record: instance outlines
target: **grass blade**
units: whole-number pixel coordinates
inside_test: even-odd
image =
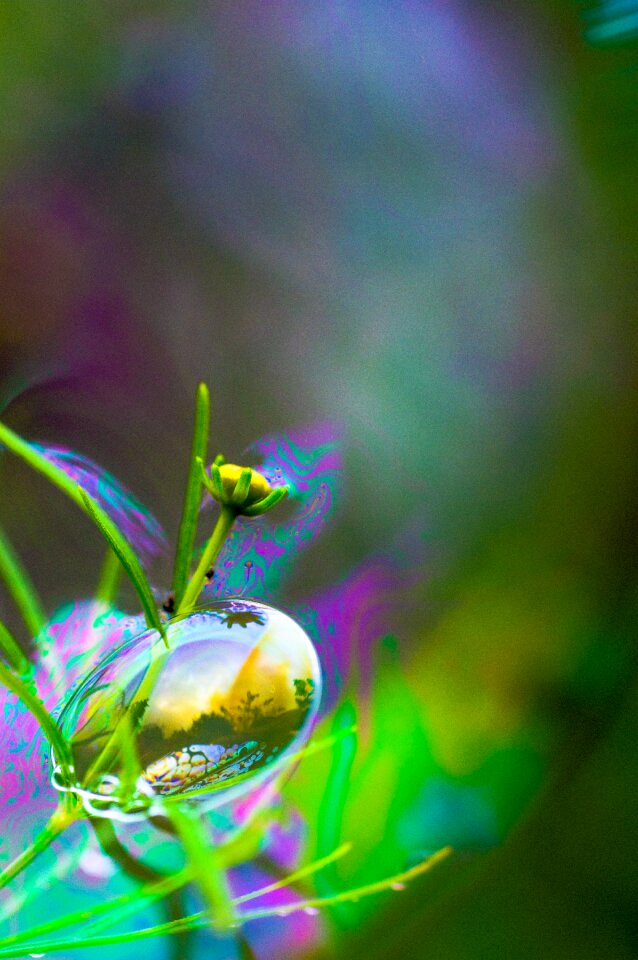
[[[25,682],[14,674],[0,662],[0,683],[16,695],[33,715],[41,727],[49,744],[53,747],[57,761],[68,767],[72,767],[72,759],[69,747],[59,728],[37,695],[32,692]]]
[[[346,700],[337,710],[333,721],[332,732],[335,736],[345,730],[345,735],[335,740],[331,767],[319,809],[317,829],[317,855],[321,856],[337,846],[341,833],[344,811],[348,793],[350,774],[357,748],[357,736],[353,727],[356,716],[354,706]],[[333,869],[323,874],[317,890],[323,895],[328,896],[333,893],[337,882],[337,872]]]
[[[150,587],[139,560],[126,539],[115,523],[93,498],[85,491],[59,467],[50,461],[4,424],[0,423],[0,442],[61,490],[85,512],[89,515],[114,551],[137,592],[149,627],[155,629],[164,637],[164,629],[161,623]]]
[[[122,571],[122,566],[116,553],[110,547],[106,553],[96,589],[96,600],[100,603],[108,607],[112,606],[115,600],[116,595]]]
[[[27,658],[10,632],[4,624],[0,621],[0,647],[4,653],[10,666],[24,679],[28,678],[31,674],[33,670],[33,666]]]
[[[216,852],[211,846],[209,838],[198,813],[190,807],[183,805],[170,808],[169,815],[180,839],[191,866],[194,877],[208,906],[208,921],[214,930],[227,931],[235,925],[236,919],[231,896],[226,877]]]
[[[46,625],[46,616],[36,591],[31,580],[3,531],[0,528],[0,576],[5,580],[8,589],[28,629],[33,637],[37,636]]]
[[[209,391],[205,383],[200,383],[197,391],[193,435],[187,482],[176,550],[173,585],[175,600],[175,610],[179,607],[186,588],[195,539],[202,487],[201,471],[198,460],[205,461],[208,444],[210,413]]]
[[[427,872],[449,857],[453,851],[451,847],[445,847],[410,869],[376,882],[357,888],[351,889],[327,898],[320,897],[238,914],[237,918],[239,922],[275,917],[283,918],[297,912],[331,906],[337,903],[351,902],[369,896],[380,893],[406,883]],[[0,940],[0,960],[9,960],[36,952],[51,953],[78,947],[104,946],[150,938],[167,934],[175,934],[187,929],[200,929],[208,925],[208,921],[199,913],[182,919],[126,933],[61,941],[51,941],[31,944],[27,947],[19,947],[17,952],[10,952],[4,949],[4,945]],[[9,949],[15,951],[15,946]]]
[[[161,623],[153,594],[139,559],[124,536],[112,520],[90,495],[77,485],[77,492],[83,507],[98,528],[117,557],[136,590],[149,628],[157,630],[167,643],[163,624]]]

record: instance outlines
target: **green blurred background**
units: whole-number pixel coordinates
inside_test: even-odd
[[[451,861],[401,893],[335,913],[316,957],[592,960],[638,958],[637,688],[635,655],[638,397],[636,390],[638,47],[635,3],[606,3],[587,11],[572,2],[257,2],[16,0],[0,5],[0,399],[7,422],[30,437],[77,448],[117,474],[176,532],[195,385],[203,377],[213,388],[214,444],[233,457],[259,435],[330,420],[343,434],[345,469],[342,503],[321,543],[301,559],[281,601],[288,605],[345,580],[373,557],[402,558],[405,581],[384,598],[397,639],[374,644],[372,683],[356,691],[363,729],[341,833],[358,847],[338,872],[341,884],[369,881],[448,841],[459,851]],[[101,552],[71,511],[9,460],[1,465],[1,516],[50,605],[92,589]],[[320,803],[328,760],[302,766],[289,791],[312,823]]]

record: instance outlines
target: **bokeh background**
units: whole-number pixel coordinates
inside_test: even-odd
[[[220,2],[15,0],[0,7],[0,406],[5,421],[30,438],[77,448],[118,475],[176,533],[196,383],[204,378],[213,389],[213,444],[234,459],[256,438],[318,424],[342,438],[343,493],[320,541],[301,556],[279,599],[284,607],[343,588],[376,571],[351,623],[358,652],[347,691],[359,704],[362,734],[340,835],[357,845],[335,878],[344,885],[373,880],[448,842],[458,851],[448,863],[402,892],[333,912],[306,957],[634,960],[638,955],[637,688],[636,684],[638,396],[636,390],[638,51],[636,4],[609,1],[587,9],[566,0],[472,2],[435,0]],[[92,589],[102,549],[66,503],[8,459],[2,458],[0,516],[50,607]],[[313,828],[328,767],[326,759],[302,766],[289,791]],[[159,563],[155,582],[167,582],[168,566]]]

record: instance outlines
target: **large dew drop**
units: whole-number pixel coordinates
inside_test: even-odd
[[[307,737],[319,704],[321,682],[320,669],[313,645],[299,625],[283,613],[265,605],[244,600],[224,600],[167,625],[168,650],[153,630],[130,639],[112,652],[81,682],[61,714],[60,727],[71,743],[76,767],[73,783],[65,782],[59,769],[53,779],[56,787],[76,791],[92,811],[114,815],[139,810],[141,800],[171,796],[201,799],[212,807],[247,791],[282,767],[274,762],[299,750]],[[122,803],[124,783],[137,759],[142,772],[135,785],[135,799]]]

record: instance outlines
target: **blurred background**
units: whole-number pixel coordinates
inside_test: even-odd
[[[28,438],[71,447],[96,460],[135,491],[174,537],[178,522],[196,384],[204,378],[213,390],[213,446],[234,460],[258,437],[329,424],[343,450],[342,494],[320,541],[300,557],[277,602],[286,607],[347,587],[373,568],[378,573],[350,628],[365,632],[349,689],[363,720],[340,836],[357,844],[335,879],[342,885],[372,881],[450,842],[458,852],[448,863],[403,891],[334,912],[299,950],[304,957],[634,960],[638,955],[637,685],[636,681],[638,397],[636,390],[638,51],[636,3],[611,0],[586,9],[574,2],[428,0],[223,2],[15,0],[0,7],[0,410],[5,421]],[[6,456],[0,464],[0,517],[50,607],[92,590],[102,549],[68,505]],[[302,766],[289,791],[313,831],[329,761]],[[168,581],[169,560],[154,571],[157,584]]]

